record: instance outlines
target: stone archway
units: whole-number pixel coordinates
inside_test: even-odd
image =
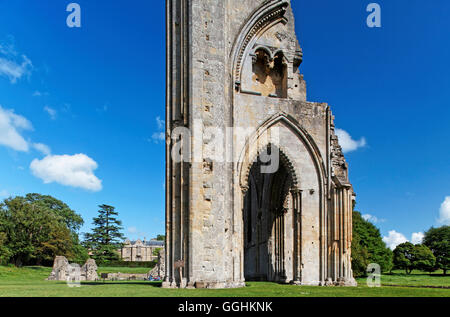
[[[247,281],[252,280],[284,282],[289,282],[295,280],[295,274],[297,247],[295,242],[298,235],[297,231],[296,206],[297,192],[295,184],[296,177],[283,154],[283,158],[278,169],[275,173],[266,174],[261,172],[262,165],[259,155],[250,169],[248,180],[248,189],[244,196],[243,222],[244,226],[244,276]]]

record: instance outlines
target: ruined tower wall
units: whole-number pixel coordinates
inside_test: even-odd
[[[302,52],[296,36],[294,19],[289,0],[167,0],[167,86],[166,223],[166,277],[163,287],[239,287],[244,285],[244,197],[248,190],[248,172],[260,150],[270,144],[283,151],[285,163],[296,177],[291,199],[293,218],[286,221],[284,230],[291,230],[284,242],[288,249],[285,258],[286,274],[285,281],[311,285],[322,285],[328,282],[353,284],[350,264],[351,218],[350,204],[353,192],[348,181],[347,166],[334,133],[333,117],[327,104],[306,102],[306,84],[299,70],[302,59]],[[218,148],[203,131],[217,127],[226,136],[220,145],[225,161],[217,160]],[[226,139],[227,127],[254,129],[247,135],[235,134]],[[177,145],[181,144],[181,162],[174,159],[172,154]],[[181,128],[189,129],[189,136],[176,133]],[[279,137],[269,142],[266,137],[275,135]]]

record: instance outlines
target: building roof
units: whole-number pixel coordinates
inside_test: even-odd
[[[133,241],[127,240],[125,241],[125,245],[132,245],[132,246],[136,245],[151,246],[164,247],[165,244],[164,241],[153,240],[147,241],[142,241],[140,239]]]

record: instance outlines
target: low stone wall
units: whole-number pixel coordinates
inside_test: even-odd
[[[106,280],[116,281],[127,280],[148,280],[150,275],[148,273],[146,274],[132,274],[122,273],[118,272],[120,273],[110,273],[106,274]],[[102,277],[104,276],[103,274]]]

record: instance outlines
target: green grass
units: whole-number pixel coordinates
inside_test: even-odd
[[[313,287],[285,285],[265,282],[249,282],[247,288],[219,290],[196,290],[162,289],[160,283],[140,281],[100,282],[84,282],[80,288],[70,288],[63,282],[45,281],[51,271],[51,268],[35,267],[16,268],[12,267],[0,267],[0,297],[92,297],[214,297],[387,297],[450,297],[450,289],[414,288],[405,286],[449,286],[449,277],[431,276],[421,273],[417,273],[407,276],[402,274],[386,275],[382,277],[382,284],[389,284],[404,285],[405,287],[384,286],[379,288],[367,288],[365,279],[358,279],[360,286],[352,288],[340,287]],[[99,268],[99,272],[109,272],[140,273],[143,268]]]
[[[148,273],[151,269],[152,268],[146,268],[138,267],[132,268],[134,267],[99,267],[97,271],[99,276],[100,276],[101,273],[129,273],[140,274],[144,274]]]
[[[432,274],[422,272],[418,271],[413,271],[412,274],[408,275],[403,271],[398,270],[393,272],[393,274],[386,274],[382,276],[382,285],[392,285],[415,286],[421,286],[442,287],[446,287],[450,288],[450,276],[443,276],[442,271],[436,272]]]

